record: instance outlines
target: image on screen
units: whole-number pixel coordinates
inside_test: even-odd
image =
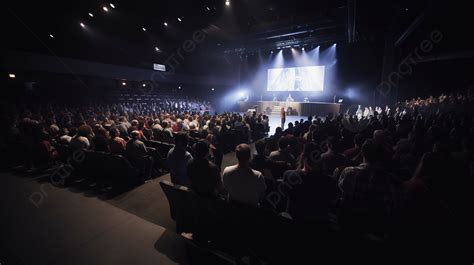
[[[323,91],[324,87],[324,76],[325,66],[308,66],[306,67],[278,68],[268,69],[267,87],[267,91]]]

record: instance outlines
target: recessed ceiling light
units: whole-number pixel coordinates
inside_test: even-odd
[[[145,33],[146,32],[146,28],[144,27],[142,27],[142,29]]]
[[[81,22],[79,23],[82,28],[85,28],[85,24]]]
[[[225,3],[226,6],[229,6],[230,5],[230,1],[228,0],[226,0]]]
[[[13,78],[12,79],[16,78],[16,75],[14,74],[9,74],[9,78]]]
[[[157,47],[155,47],[155,51],[157,51],[157,52],[161,50]]]
[[[107,7],[105,6],[102,7],[103,11],[108,12],[109,11]]]
[[[208,7],[205,8],[209,11],[210,11],[210,8]]]
[[[93,17],[95,16],[91,13],[89,13],[87,14],[91,17]]]
[[[177,20],[180,22],[182,22],[182,19],[178,17]]]
[[[122,86],[125,86],[126,84],[126,82],[122,82]]]
[[[49,35],[50,38],[54,38],[54,35],[50,34]]]
[[[168,26],[168,23],[166,22],[162,23],[165,25],[163,26]]]
[[[215,91],[215,88],[211,88],[212,91]]]
[[[108,4],[111,6],[109,7],[115,8],[115,5],[112,3]]]
[[[144,83],[143,82],[142,87],[146,87],[146,84]]]

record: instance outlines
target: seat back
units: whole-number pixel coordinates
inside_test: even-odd
[[[127,183],[132,183],[138,180],[139,175],[139,171],[131,165],[131,164],[124,156],[120,155],[111,154],[107,154],[105,161],[103,161],[104,172],[103,177],[106,181],[112,184]]]
[[[184,186],[176,185],[168,181],[161,181],[160,185],[168,200],[170,209],[170,213],[172,218],[176,223],[176,231],[179,233],[184,232],[188,232],[192,231],[193,224],[194,222],[192,214],[193,213],[192,206],[192,197],[191,193],[188,188]]]
[[[83,150],[84,154],[84,160],[73,165],[79,174],[83,177],[93,179],[95,180],[104,175],[105,170],[104,163],[106,159],[107,154],[106,153],[88,150]],[[78,152],[77,150],[73,152]]]

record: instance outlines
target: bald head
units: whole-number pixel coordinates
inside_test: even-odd
[[[251,149],[249,145],[247,144],[239,144],[236,148],[236,156],[240,165],[247,165],[251,157]]]

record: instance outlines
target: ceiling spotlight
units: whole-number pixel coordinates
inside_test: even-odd
[[[146,32],[146,28],[144,27],[142,27],[142,29],[145,33]]]
[[[95,16],[91,13],[89,13],[87,14],[91,17],[93,17]]]
[[[157,47],[155,47],[155,51],[159,52],[161,50]]]
[[[213,88],[211,88],[211,91],[215,91],[215,89]]]
[[[9,74],[9,78],[13,79],[17,77],[16,76],[15,74]]]
[[[107,7],[105,6],[102,7],[103,11],[108,12],[109,11]]]
[[[229,6],[230,4],[230,0],[226,0],[225,3],[226,6]]]
[[[405,11],[408,11],[410,9],[406,8],[405,7]]]
[[[144,83],[143,82],[142,87],[146,87],[146,84]]]
[[[343,101],[343,99],[339,99],[338,102],[338,103],[342,103]]]
[[[208,7],[205,8],[209,11],[210,11],[210,8]]]
[[[126,82],[122,82],[122,86],[126,86]]]
[[[182,19],[178,17],[177,20],[180,22],[182,22]]]
[[[302,47],[302,51],[306,50],[304,49],[306,48]]]
[[[165,25],[163,26],[168,26],[168,23],[166,22],[162,23]]]
[[[54,38],[54,35],[50,34],[49,35],[50,38]]]
[[[115,5],[111,3],[110,4],[109,3],[110,7],[115,8]]]
[[[181,89],[181,86],[178,86],[178,89]]]
[[[79,23],[82,28],[85,28],[85,24],[81,22]]]

